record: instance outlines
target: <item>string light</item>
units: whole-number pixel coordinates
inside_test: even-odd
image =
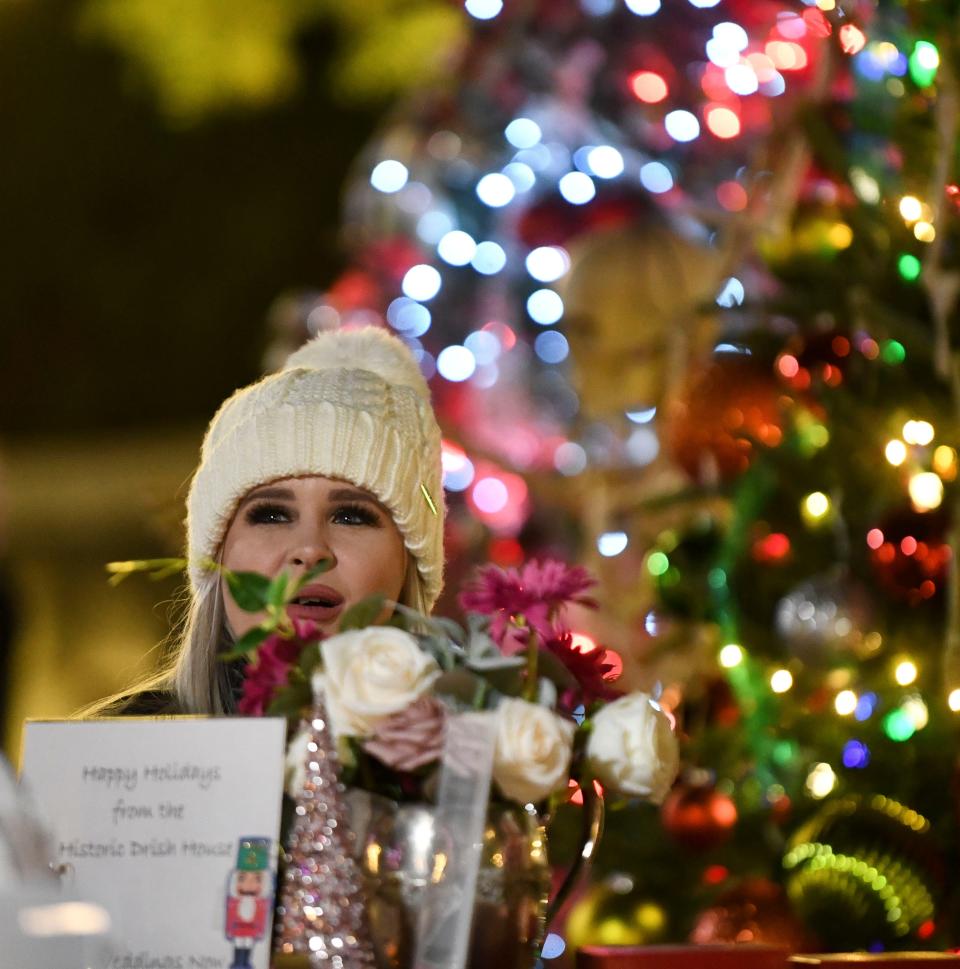
[[[842,716],[847,716],[852,714],[856,711],[858,704],[858,698],[855,692],[849,689],[844,690],[837,694],[834,701],[834,706],[837,713]]]
[[[909,420],[904,425],[902,429],[902,435],[904,440],[908,443],[916,445],[924,446],[932,442],[935,435],[935,429],[929,422],[921,420]]]
[[[729,643],[721,648],[718,659],[721,666],[726,669],[730,669],[734,668],[742,663],[745,657],[744,651],[740,645],[733,643]]]
[[[931,511],[941,505],[944,494],[943,482],[935,472],[920,472],[912,476],[908,483],[908,492],[914,508],[919,512]]]
[[[903,441],[896,439],[892,439],[887,444],[884,451],[886,459],[891,466],[898,467],[903,464],[907,456],[907,449]]]
[[[920,201],[917,197],[908,195],[901,198],[898,208],[901,215],[906,222],[912,223],[920,219],[922,214],[922,206]]]
[[[777,670],[771,675],[770,680],[771,689],[778,694],[786,693],[793,687],[793,675],[786,669],[782,668]]]
[[[837,783],[837,776],[833,769],[828,763],[816,763],[807,776],[805,786],[810,795],[816,799],[822,799],[828,796],[834,789]]]
[[[818,491],[808,494],[803,500],[801,506],[801,511],[804,518],[809,524],[816,524],[822,521],[829,512],[831,508],[831,503],[828,497],[823,493]]]
[[[955,449],[946,445],[940,445],[934,451],[932,460],[933,470],[944,480],[951,481],[955,479],[957,475],[957,453]]]
[[[952,690],[948,695],[947,702],[949,709],[953,712],[960,712],[960,688]]]
[[[918,675],[918,669],[916,665],[912,660],[905,659],[897,662],[894,672],[894,677],[897,683],[902,686],[906,686],[914,682]]]

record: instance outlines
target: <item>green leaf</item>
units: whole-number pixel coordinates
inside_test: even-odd
[[[381,593],[363,599],[346,611],[341,618],[339,628],[341,632],[353,629],[361,629],[373,624],[383,611],[386,598]]]
[[[288,589],[290,578],[286,572],[280,572],[269,584],[266,591],[266,603],[279,609],[285,605],[290,596]]]
[[[269,591],[271,587],[271,580],[267,577],[255,572],[235,572],[224,569],[224,574],[232,597],[238,606],[246,612],[258,612],[265,609],[269,601]]]
[[[333,565],[333,559],[323,559],[312,568],[302,575],[293,585],[290,591],[287,602],[291,598],[295,597],[301,588],[318,576],[330,570]]]
[[[304,676],[307,682],[309,682],[313,672],[322,665],[321,645],[319,641],[308,644],[302,649],[297,662],[297,666]]]
[[[250,630],[239,639],[230,650],[221,654],[220,659],[224,661],[229,661],[244,657],[258,647],[274,630],[273,625],[261,625]]]
[[[266,715],[271,716],[298,717],[303,709],[312,702],[312,692],[308,683],[301,682],[279,688],[266,709]]]

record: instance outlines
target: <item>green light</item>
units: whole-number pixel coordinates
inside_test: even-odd
[[[896,742],[903,742],[909,740],[915,732],[915,727],[912,719],[907,712],[902,709],[897,709],[887,714],[883,722],[883,728],[888,738]]]
[[[772,756],[775,763],[781,767],[790,765],[796,757],[797,753],[797,746],[793,741],[787,740],[781,740],[775,743],[772,752]]]
[[[670,566],[669,560],[666,554],[658,551],[653,553],[648,557],[647,564],[647,568],[651,575],[658,576],[664,575]]]
[[[935,78],[940,61],[940,55],[935,45],[926,41],[917,41],[908,61],[910,77],[921,88],[930,86]]]
[[[708,583],[711,588],[715,590],[724,589],[727,585],[727,577],[725,572],[722,568],[714,567],[708,574]]]
[[[901,364],[905,360],[906,354],[904,346],[897,341],[891,339],[884,342],[881,349],[881,355],[884,362],[894,366]]]
[[[902,254],[898,259],[897,264],[897,268],[902,278],[909,282],[915,281],[919,278],[921,270],[921,264],[918,258],[911,254]]]

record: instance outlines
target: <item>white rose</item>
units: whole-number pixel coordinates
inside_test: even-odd
[[[498,722],[492,775],[503,795],[522,804],[538,802],[566,784],[568,779],[575,725],[572,721],[561,718],[548,708],[519,699],[504,699],[498,707]]]
[[[619,794],[644,797],[655,803],[661,803],[675,779],[679,765],[678,745],[667,717],[647,694],[638,691],[611,702],[594,715],[586,750],[587,766],[603,786]]]
[[[421,649],[416,639],[408,633],[392,627],[370,627],[341,633],[321,642],[322,670],[313,677],[314,692],[323,690],[332,726],[337,736],[368,737],[381,720],[405,708],[430,690],[441,671],[436,661]]]

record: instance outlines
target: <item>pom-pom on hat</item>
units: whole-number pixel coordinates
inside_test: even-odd
[[[191,582],[195,587],[207,560],[215,559],[239,500],[254,487],[280,478],[316,475],[340,479],[369,490],[389,511],[418,567],[427,607],[432,607],[442,587],[444,506],[442,497],[440,431],[431,406],[428,386],[407,346],[381,328],[325,331],[293,353],[280,371],[236,392],[223,403],[208,428],[187,500],[187,547]]]

